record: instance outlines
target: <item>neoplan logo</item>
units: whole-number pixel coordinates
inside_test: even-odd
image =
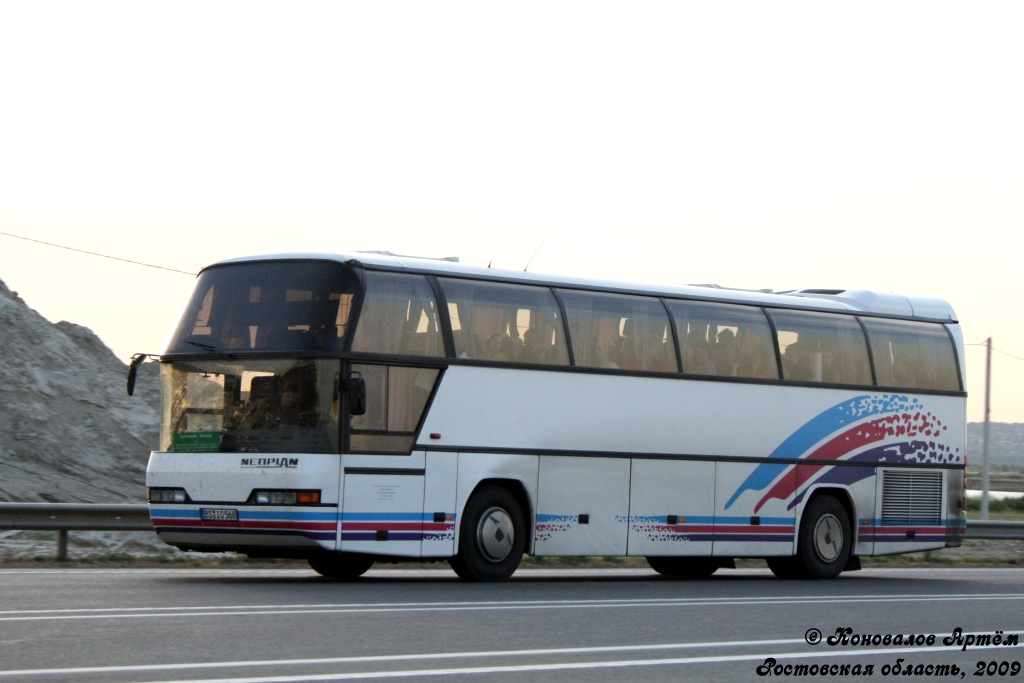
[[[241,458],[241,468],[297,468],[299,463],[299,458]]]

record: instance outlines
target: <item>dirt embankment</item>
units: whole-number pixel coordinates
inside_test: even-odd
[[[140,502],[145,500],[144,474],[149,452],[158,444],[159,389],[156,364],[143,367],[135,397],[129,399],[125,390],[126,365],[89,329],[67,322],[49,323],[0,281],[0,502]]]

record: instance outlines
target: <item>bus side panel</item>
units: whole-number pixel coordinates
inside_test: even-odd
[[[815,495],[817,490],[824,488],[830,489],[827,493],[851,506],[851,515],[849,520],[855,541],[852,553],[858,556],[867,556],[873,554],[874,547],[873,524],[875,504],[875,467],[848,466],[797,465],[798,493],[794,501],[799,504],[800,515],[806,506],[806,501]],[[798,521],[798,529],[802,516]]]
[[[715,462],[705,461],[655,460],[633,459],[632,464],[629,522],[628,554],[636,556],[711,556],[715,495]]]
[[[471,495],[484,480],[503,480],[507,482],[516,482],[525,491],[530,503],[530,510],[524,510],[527,527],[527,552],[533,554],[532,533],[535,518],[537,495],[538,465],[539,456],[531,455],[515,455],[468,453],[459,453],[457,468],[458,483],[457,488],[456,505],[455,546],[457,551],[461,531],[463,512]]]
[[[630,488],[630,460],[623,458],[593,458],[573,456],[540,456],[536,529],[533,554],[539,556],[583,556],[587,555],[616,556],[626,555]]]
[[[721,462],[717,462],[713,550],[713,555],[725,557],[750,556],[759,557],[792,555],[795,551],[795,512],[785,501],[777,498],[763,498],[761,491],[747,490],[733,500],[729,498],[752,473],[757,464]],[[790,491],[796,484],[796,468],[780,464],[772,466],[778,469],[777,484],[789,484]]]
[[[458,453],[426,453],[426,475],[424,492],[422,557],[451,557],[455,551],[455,530],[458,520],[456,505],[458,474]]]

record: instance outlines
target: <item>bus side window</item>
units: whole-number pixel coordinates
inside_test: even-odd
[[[652,297],[628,296],[569,290],[558,290],[565,306],[576,366],[658,372],[677,372],[678,368],[667,314],[660,300]]]
[[[854,316],[812,312],[770,309],[770,314],[775,325],[782,359],[784,380],[846,384],[873,385],[866,343],[862,328]]]
[[[952,342],[945,328],[941,324],[869,318],[863,317],[862,321],[868,333],[878,384],[884,386],[959,391],[961,387]]]
[[[428,400],[439,374],[439,369],[363,364],[353,364],[352,369],[365,379],[367,387],[367,401],[365,414],[351,417],[349,439],[349,452],[374,453],[409,453],[411,449]]]
[[[667,300],[667,304],[675,321],[683,362],[683,372],[688,374],[729,376],[777,380],[779,376],[770,328],[764,313],[759,307],[677,300]]]
[[[443,357],[445,353],[434,293],[425,277],[417,275],[372,272],[368,272],[366,280],[366,295],[356,328],[352,351],[359,352],[434,357]]]
[[[542,287],[492,283],[439,277],[447,302],[457,358],[484,360],[493,362],[524,363],[550,365],[568,365],[568,352],[557,302],[549,289]]]

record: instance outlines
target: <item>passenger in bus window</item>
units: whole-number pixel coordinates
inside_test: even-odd
[[[523,337],[523,346],[522,361],[528,363],[547,364],[551,362],[553,351],[550,341],[550,331],[546,334],[542,331],[543,327],[532,327],[524,332]]]
[[[784,375],[784,379],[794,381],[811,381],[810,363],[810,359],[801,342],[797,341],[788,345],[782,357]]]
[[[693,360],[694,368],[691,372],[694,374],[705,375],[717,375],[718,373],[715,364],[710,358],[707,344],[701,341],[693,345]]]
[[[775,365],[774,358],[769,355],[774,353],[770,340],[757,329],[748,329],[741,332],[737,362],[736,376],[756,378],[777,378],[777,372],[774,367]]]
[[[613,318],[601,317],[595,319],[596,335],[596,346],[595,351],[596,367],[615,369],[620,368],[621,358],[621,348],[622,338],[619,333],[622,323],[622,319],[617,317]]]
[[[838,344],[834,342],[822,342],[820,346],[822,359],[822,368],[821,381],[829,383],[854,383],[856,379],[856,370],[841,353]]]
[[[557,321],[548,316],[531,316],[531,327],[523,332],[523,346],[520,357],[521,362],[540,364],[567,364],[567,358],[559,359],[557,352],[556,326],[560,327]]]
[[[717,333],[717,341],[712,358],[716,368],[720,374],[731,376],[736,376],[737,372],[735,335],[732,329],[725,328]]]
[[[512,360],[508,351],[511,340],[507,335],[501,332],[493,332],[487,339],[484,345],[484,350],[483,359],[506,362]]]
[[[646,342],[646,350],[648,361],[644,369],[656,372],[678,372],[677,362],[675,356],[675,351],[670,332],[664,323],[657,321],[652,321],[649,327]]]

